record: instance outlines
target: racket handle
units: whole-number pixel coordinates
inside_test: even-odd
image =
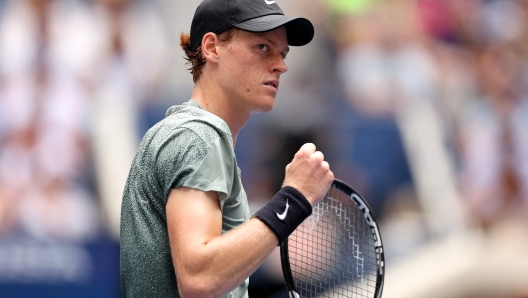
[[[294,291],[290,291],[289,293],[289,297],[292,298],[300,298],[300,296]]]

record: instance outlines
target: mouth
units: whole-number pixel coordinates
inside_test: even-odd
[[[267,81],[263,84],[269,86],[270,86],[278,90],[279,82],[278,80],[269,80],[271,81]]]

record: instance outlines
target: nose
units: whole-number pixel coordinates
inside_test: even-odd
[[[272,72],[281,74],[287,72],[288,68],[285,63],[284,58],[281,56],[283,55],[279,53],[273,61],[272,66]]]

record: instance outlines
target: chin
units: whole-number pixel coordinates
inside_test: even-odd
[[[265,107],[264,108],[262,111],[263,112],[269,112],[273,109],[274,105],[274,103],[271,103],[271,104]]]
[[[274,97],[272,100],[268,99],[264,100],[257,105],[254,110],[256,112],[268,112],[272,110],[274,106]]]

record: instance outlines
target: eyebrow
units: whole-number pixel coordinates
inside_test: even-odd
[[[273,45],[277,47],[277,44],[267,37],[264,36],[265,33],[259,33],[258,35],[265,39]],[[289,46],[286,46],[285,50],[280,52],[284,54],[285,55],[287,55],[288,54],[290,50]]]

